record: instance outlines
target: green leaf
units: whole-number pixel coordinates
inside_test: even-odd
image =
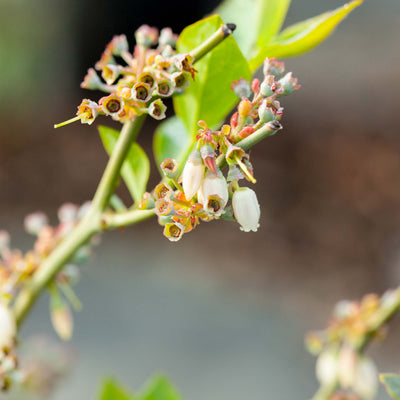
[[[261,65],[266,57],[276,57],[280,58],[284,57],[295,56],[307,52],[322,42],[349,13],[363,2],[363,0],[355,0],[341,7],[293,25],[289,27],[280,33],[273,42],[263,47],[258,53],[250,62],[250,67],[253,72]]]
[[[167,158],[172,158],[176,160],[180,163],[186,154],[189,146],[191,148],[192,140],[182,120],[178,116],[174,116],[167,119],[160,124],[158,126],[155,132],[153,140],[153,149],[156,162],[159,168],[162,161]]]
[[[100,392],[99,400],[131,400],[135,399],[124,390],[117,382],[110,378],[107,379],[102,382],[102,388]]]
[[[139,397],[140,400],[181,400],[181,397],[176,388],[172,384],[167,377],[163,376],[157,376],[153,378],[146,384]]]
[[[215,13],[220,14],[223,20],[237,24],[237,28],[234,33],[234,37],[246,58],[249,59],[254,55],[255,47],[261,48],[269,42],[280,30],[288,10],[290,4],[290,0],[225,0],[216,8]]]
[[[400,400],[400,377],[399,375],[391,374],[380,374],[379,378],[382,383],[390,396],[394,398],[396,400]]]
[[[193,140],[198,129],[197,124],[198,120],[205,120],[210,127],[214,126],[222,122],[238,100],[230,87],[232,82],[241,78],[249,80],[251,77],[247,62],[234,39],[230,36],[197,63],[195,67],[198,71],[194,81],[190,85],[183,95],[174,96],[174,105],[176,113],[183,121]],[[180,53],[188,52],[199,45],[212,34],[219,29],[223,22],[217,14],[197,22],[184,29],[179,38],[177,48]]]
[[[121,174],[127,187],[135,201],[140,201],[146,189],[146,186],[149,178],[150,170],[150,163],[146,154],[142,148],[136,143],[132,143],[131,147],[121,170]],[[99,133],[104,146],[108,154],[111,155],[119,136],[119,131],[105,126],[99,126]]]

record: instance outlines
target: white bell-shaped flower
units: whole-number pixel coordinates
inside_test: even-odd
[[[316,363],[316,375],[321,385],[328,386],[333,384],[337,381],[338,377],[338,355],[336,349],[327,349],[322,352],[319,356]]]
[[[182,184],[185,196],[187,200],[191,200],[196,193],[199,189],[204,177],[205,170],[205,166],[203,162],[199,151],[195,149],[191,154],[184,167],[182,174]]]
[[[251,189],[247,187],[243,187],[236,190],[233,194],[232,202],[233,210],[234,215],[236,219],[241,226],[241,230],[247,232],[252,231],[256,232],[259,226],[260,212],[260,208],[255,192]]]
[[[3,304],[0,303],[0,350],[11,346],[14,338],[16,334],[16,324],[14,316],[10,309]]]
[[[221,198],[223,208],[227,204],[229,197],[228,188],[227,183],[224,177],[220,171],[212,172],[213,171],[208,171],[205,176],[197,194],[199,203],[205,205],[210,195],[211,196],[216,195]]]
[[[371,400],[376,396],[378,388],[378,372],[376,366],[372,360],[365,356],[360,356],[357,365],[355,374],[355,378],[353,384],[353,389],[356,394],[361,398],[365,400]]]

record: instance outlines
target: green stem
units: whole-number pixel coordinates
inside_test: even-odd
[[[131,144],[136,138],[143,123],[145,118],[145,114],[135,118],[135,120],[126,122],[123,126],[119,138],[107,165],[93,199],[92,208],[93,212],[103,212],[108,204],[111,196],[114,192],[122,165],[129,151]]]
[[[120,213],[107,213],[103,214],[102,219],[102,223],[104,227],[108,230],[126,226],[134,224],[145,220],[154,216],[155,214],[154,210],[140,210],[134,209],[136,210],[131,210],[126,212]]]
[[[200,45],[191,51],[190,53],[194,58],[194,63],[198,61],[224,40],[226,38],[232,34],[236,27],[234,24],[228,24],[223,25],[212,35],[205,41]]]

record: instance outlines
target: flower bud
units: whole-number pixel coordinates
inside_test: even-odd
[[[201,185],[198,192],[198,197],[199,203],[204,205],[210,196],[215,195],[219,196],[222,200],[223,208],[226,204],[228,202],[229,196],[227,182],[222,174],[219,170],[215,172],[208,171],[205,176]]]
[[[58,210],[57,215],[60,222],[71,222],[75,221],[78,217],[79,207],[76,205],[72,203],[64,203]]]
[[[279,91],[280,89],[280,94],[285,95],[291,94],[294,91],[300,89],[301,85],[298,85],[298,79],[293,77],[291,72],[289,72],[282,78],[278,81]]]
[[[251,189],[247,187],[243,187],[236,190],[233,194],[232,200],[232,204],[234,215],[236,219],[241,226],[241,230],[247,232],[251,231],[256,232],[259,226],[260,212],[260,208],[255,192]]]
[[[100,90],[102,89],[104,85],[99,76],[97,75],[96,71],[92,68],[90,68],[87,74],[79,87],[92,90]]]
[[[187,200],[191,200],[198,190],[201,184],[204,177],[205,170],[205,166],[202,161],[202,159],[199,150],[194,150],[189,157],[184,167],[182,174],[182,184],[185,196]]]
[[[232,82],[231,87],[237,97],[241,98],[245,97],[246,98],[250,97],[251,93],[251,90],[249,82],[242,78],[239,79],[239,80]]]
[[[378,388],[378,372],[374,363],[370,359],[365,356],[360,356],[357,365],[353,386],[353,389],[356,394],[363,399],[367,400],[371,400],[376,396]]]
[[[139,46],[147,47],[145,48],[151,47],[151,46],[156,44],[158,40],[158,29],[147,25],[143,25],[135,32],[135,36],[136,42]]]
[[[163,46],[167,46],[168,45],[172,47],[175,47],[177,39],[178,39],[178,35],[174,34],[171,28],[167,27],[163,28],[160,32],[159,40],[158,41],[159,45]]]
[[[274,120],[280,119],[282,114],[283,114],[283,108],[280,107],[280,103],[277,101],[272,101],[271,98],[267,98],[262,101],[260,107],[259,105],[258,114],[259,118],[261,122],[266,123],[267,123]]]
[[[332,385],[337,381],[338,375],[338,358],[336,349],[329,348],[323,351],[319,356],[316,363],[316,374],[317,378],[321,384],[325,386]]]
[[[263,68],[263,72],[265,76],[270,75],[274,75],[275,77],[283,73],[285,69],[284,63],[282,62],[278,62],[276,58],[272,58],[270,59],[266,58],[264,62]]]
[[[157,94],[162,97],[170,97],[173,93],[173,86],[171,81],[167,79],[162,79],[157,82]]]
[[[261,84],[260,88],[260,92],[264,97],[268,97],[273,95],[276,90],[277,86],[275,82],[275,79],[273,75],[267,75]]]
[[[136,101],[143,102],[147,102],[151,97],[151,90],[149,85],[145,83],[142,82],[138,82],[133,86],[132,91],[132,98]]]
[[[120,67],[114,64],[107,64],[109,65],[105,65],[102,71],[102,76],[108,85],[112,85],[116,80],[120,74]]]
[[[340,384],[343,388],[349,388],[353,385],[355,378],[357,362],[358,361],[357,357],[358,357],[354,350],[350,347],[345,345],[341,348],[338,359],[338,376]]]
[[[24,227],[26,232],[32,235],[37,235],[41,229],[43,227],[48,224],[48,219],[46,215],[42,212],[36,212],[26,216],[24,222]]]
[[[11,347],[17,331],[15,319],[13,314],[9,308],[4,305],[5,304],[0,303],[0,351],[6,348]]]
[[[127,39],[125,35],[121,34],[122,35],[118,35],[114,36],[110,43],[106,46],[106,49],[110,51],[113,54],[120,57],[123,53],[129,51],[129,47]]]
[[[243,117],[247,117],[250,113],[252,109],[252,103],[246,98],[245,98],[239,103],[238,107],[238,111],[240,116]]]
[[[164,235],[171,241],[176,241],[180,240],[184,233],[184,226],[178,223],[166,223],[164,229]]]
[[[164,104],[161,99],[157,99],[151,103],[148,110],[148,114],[154,118],[155,119],[160,120],[165,118],[166,116],[165,112],[167,108]]]

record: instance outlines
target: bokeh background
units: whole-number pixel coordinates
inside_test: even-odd
[[[203,224],[177,244],[168,243],[154,219],[122,232],[109,232],[83,271],[82,282],[76,287],[85,309],[76,316],[76,330],[71,345],[78,355],[75,367],[51,398],[55,400],[93,399],[101,377],[112,374],[133,390],[138,388],[153,372],[165,372],[171,377],[187,400],[209,400],[253,398],[306,399],[316,389],[312,359],[303,348],[303,336],[309,329],[323,327],[335,301],[357,298],[368,292],[380,292],[400,282],[400,43],[400,4],[399,0],[365,1],[326,42],[310,53],[285,62],[302,83],[302,90],[284,100],[284,131],[260,144],[251,152],[257,180],[256,189],[262,209],[261,227],[257,234],[244,234],[231,222]],[[81,203],[91,198],[107,159],[95,129],[78,123],[54,132],[52,125],[73,115],[80,98],[90,96],[78,87],[87,69],[95,62],[114,33],[126,33],[129,38],[142,22],[161,27],[170,25],[176,32],[210,12],[219,1],[37,0],[0,0],[0,227],[11,231],[15,246],[27,249],[32,244],[21,228],[24,214],[44,209],[54,220],[58,206],[65,201]],[[370,348],[381,371],[400,370],[400,358],[398,354],[400,322],[396,320],[386,345]],[[293,0],[286,25],[342,5],[342,0]],[[45,295],[24,327],[23,336],[51,331]],[[139,140],[150,156],[153,124],[149,121]],[[158,181],[154,173],[148,187]]]

